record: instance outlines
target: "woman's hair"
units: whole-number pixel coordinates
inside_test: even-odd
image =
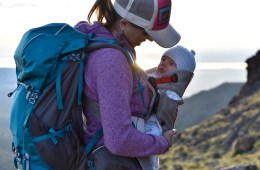
[[[121,18],[114,9],[113,5],[111,1],[112,0],[96,0],[95,4],[92,7],[89,13],[87,18],[89,22],[94,12],[96,11],[97,19],[100,23],[103,23],[106,28],[110,28],[117,20]],[[104,20],[105,18],[105,22]]]

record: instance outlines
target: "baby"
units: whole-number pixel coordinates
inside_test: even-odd
[[[150,76],[149,80],[153,85],[157,92],[157,100],[154,105],[152,113],[148,119],[144,121],[144,129],[146,134],[159,135],[166,131],[174,128],[174,124],[176,120],[178,111],[178,106],[184,103],[182,97],[185,91],[193,76],[194,71],[196,66],[195,57],[194,59],[195,53],[193,50],[190,51],[182,46],[176,46],[171,48],[164,53],[159,64],[155,72],[151,70],[147,72]],[[158,170],[159,166],[159,161],[158,156],[155,155],[148,158],[142,158],[138,159],[141,165],[143,164],[142,168],[143,167],[147,167],[149,163],[153,170]]]
[[[152,78],[149,79],[156,82],[155,83],[158,93],[157,99],[159,99],[155,104],[153,112],[156,113],[151,115],[149,119],[145,123],[145,130],[147,134],[154,129],[154,126],[150,126],[150,121],[157,118],[159,122],[163,132],[174,128],[174,124],[177,117],[178,106],[184,103],[182,97],[193,76],[194,71],[196,66],[195,57],[194,59],[195,53],[193,50],[190,51],[184,47],[179,45],[169,49],[164,53],[158,66],[155,72],[149,74]]]

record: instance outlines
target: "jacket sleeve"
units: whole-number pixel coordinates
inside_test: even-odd
[[[96,87],[101,115],[101,119],[104,135],[104,142],[107,148],[114,154],[123,156],[140,157],[164,153],[168,150],[169,146],[167,139],[163,136],[155,136],[142,133],[136,130],[132,125],[130,104],[133,86],[133,77],[129,66],[125,57],[120,50],[112,49],[102,49],[97,51],[96,51],[94,63],[87,63],[90,64],[94,64],[93,73],[95,75]]]

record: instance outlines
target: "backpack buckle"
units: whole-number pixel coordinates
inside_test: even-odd
[[[80,53],[72,53],[69,57],[69,61],[73,61],[73,62],[82,60],[82,57]]]
[[[22,158],[20,152],[18,150],[14,149],[14,153],[15,155],[14,160],[14,164],[16,168],[17,170],[18,168],[18,164],[21,164],[22,162]]]
[[[29,100],[29,101],[31,104],[35,104],[38,98],[38,93],[34,92],[35,93],[31,93]]]
[[[21,85],[26,89],[27,94],[26,95],[26,99],[30,102],[28,103],[35,104],[38,98],[38,93],[35,92],[34,87],[30,85],[26,85],[25,83],[19,82],[16,84]]]
[[[24,159],[26,162],[26,168],[30,169],[29,168],[29,165],[30,157],[28,153],[25,153],[24,155]]]

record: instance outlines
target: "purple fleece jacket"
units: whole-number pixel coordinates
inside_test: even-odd
[[[99,103],[101,115],[101,121],[96,119],[92,113],[88,112],[88,108],[83,104],[84,112],[86,116],[87,122],[85,138],[85,143],[87,143],[101,126],[102,125],[104,134],[102,138],[99,142],[99,144],[104,144],[113,154],[132,157],[140,157],[152,155],[156,155],[164,153],[168,150],[169,146],[167,139],[163,136],[155,136],[142,133],[135,129],[132,124],[131,114],[138,113],[140,114],[145,112],[146,108],[143,104],[140,93],[132,94],[133,88],[137,86],[137,81],[133,81],[133,77],[128,63],[122,52],[116,49],[110,48],[103,48],[90,53],[88,60],[85,64],[84,77],[85,78],[84,89],[85,94],[89,98]],[[74,27],[84,33],[88,33],[92,32],[98,35],[112,38],[112,37],[116,38],[121,42],[128,46],[135,53],[134,49],[130,46],[126,39],[122,36],[112,34],[99,23],[97,22],[90,26],[87,22],[81,21]],[[145,98],[145,105],[148,105],[149,101],[149,94],[147,88],[145,88],[144,96]]]

